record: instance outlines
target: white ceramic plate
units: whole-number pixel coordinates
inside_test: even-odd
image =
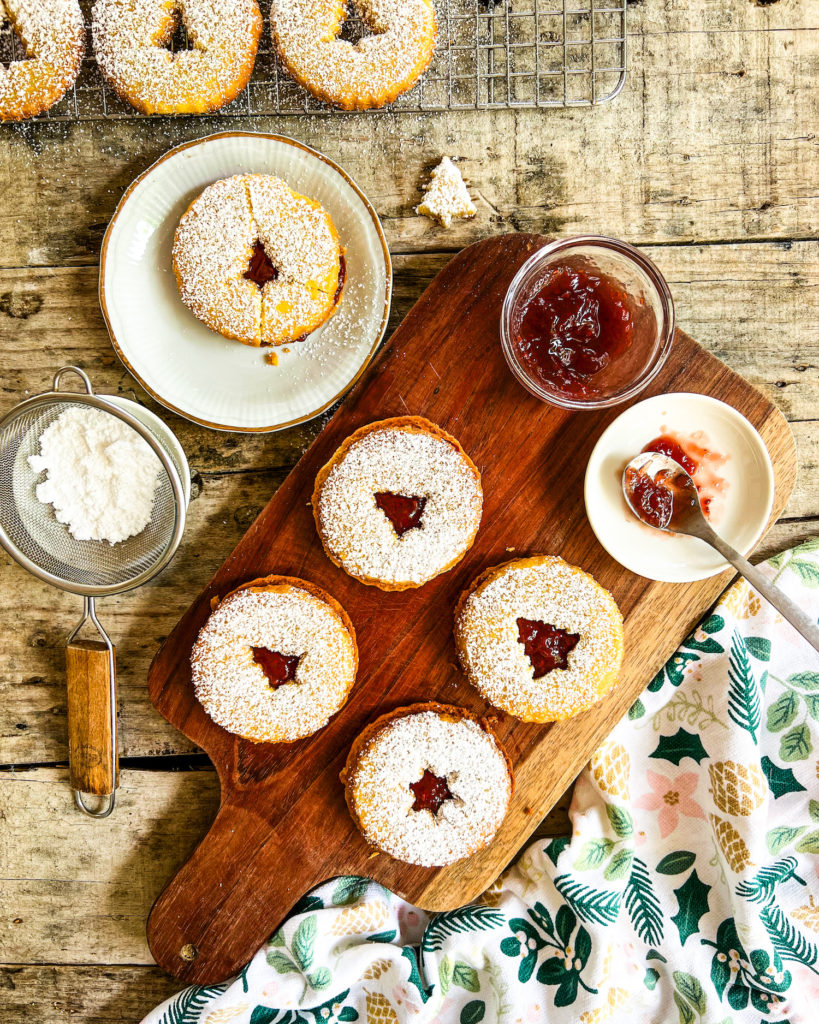
[[[759,540],[770,517],[774,494],[773,468],[764,442],[748,420],[732,407],[714,398],[694,393],[676,393],[652,397],[628,409],[615,420],[601,436],[590,457],[585,478],[585,499],[587,516],[599,541],[612,557],[637,575],[664,582],[689,582],[713,576],[729,566],[710,546],[697,539],[667,534],[642,524],[628,509],[620,486],[625,464],[655,438],[668,432],[702,441],[704,445],[725,458],[716,471],[722,484],[713,505],[712,526],[734,547],[747,555]]]
[[[351,178],[329,159],[299,143],[280,136],[233,132],[216,135],[172,149],[134,182],[125,193],[106,232],[101,255],[100,302],[117,355],[145,389],[167,408],[203,425],[221,430],[272,431],[311,419],[329,407],[357,380],[376,350],[386,327],[390,306],[392,278],[388,247],[376,212]],[[279,366],[266,364],[265,351],[222,338],[196,319],[180,299],[171,263],[172,242],[179,219],[193,199],[212,181],[243,172],[276,174],[297,191],[319,201],[330,213],[346,250],[347,274],[343,298],[335,314],[304,342],[277,349]]]

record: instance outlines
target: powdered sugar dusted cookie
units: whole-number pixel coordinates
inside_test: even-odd
[[[449,228],[454,218],[470,219],[476,215],[477,210],[472,201],[460,171],[448,156],[444,156],[440,163],[431,173],[430,182],[424,187],[425,195],[416,212],[438,221],[443,227]]]
[[[444,866],[463,858],[490,843],[505,817],[514,785],[509,759],[486,724],[462,708],[430,703],[414,705],[386,714],[370,725],[352,746],[342,777],[351,816],[369,843],[398,860],[425,866]]]

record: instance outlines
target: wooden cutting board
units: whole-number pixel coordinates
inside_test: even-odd
[[[575,777],[594,750],[726,584],[732,573],[691,584],[659,584],[631,574],[611,559],[597,542],[584,515],[583,478],[590,451],[601,432],[622,410],[569,414],[532,398],[509,374],[499,344],[498,325],[503,296],[517,268],[546,239],[518,234],[487,239],[463,250],[438,276],[157,653],[149,674],[150,697],[162,715],[210,754],[221,779],[221,808],[208,834],[155,903],[148,922],[149,947],[160,966],[186,982],[219,982],[243,967],[304,892],[323,880],[346,873],[367,875],[429,911],[453,908],[473,900],[504,868]],[[458,671],[451,633],[453,607],[458,595],[479,571],[509,558],[555,552],[590,572],[613,593],[625,617],[626,655],[618,687],[606,700],[573,720],[550,726],[526,725],[500,713],[497,732],[513,762],[517,785],[508,816],[491,846],[447,869],[420,869],[371,852],[349,818],[338,776],[354,738],[368,722],[389,709],[419,701],[440,700],[484,713],[488,707]],[[387,594],[352,580],[324,556],[309,506],[315,474],[347,435],[370,421],[403,414],[423,414],[455,435],[482,471],[485,500],[482,525],[473,548],[456,568],[418,590]],[[360,652],[358,679],[346,706],[318,735],[292,744],[255,744],[236,738],[213,723],[196,701],[190,680],[189,655],[193,641],[209,613],[210,599],[249,579],[272,573],[302,577],[324,587],[344,605],[356,628]],[[734,405],[760,432],[774,461],[776,490],[772,522],[783,510],[795,478],[795,449],[787,422],[765,397],[679,330],[669,360],[647,395],[672,391],[704,392]]]

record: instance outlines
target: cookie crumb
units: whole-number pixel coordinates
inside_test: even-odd
[[[274,351],[268,351],[265,355],[265,359],[267,363],[273,366],[277,366],[279,363],[278,354]]]
[[[449,157],[444,156],[438,166],[432,170],[429,183],[424,188],[425,195],[415,212],[438,221],[444,228],[449,228],[454,218],[471,218],[476,215],[477,209],[472,201],[460,171]]]

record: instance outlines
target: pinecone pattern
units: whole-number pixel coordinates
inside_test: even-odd
[[[605,745],[596,751],[591,760],[591,767],[595,781],[602,792],[625,799],[629,799],[630,757],[624,746],[616,741]]]
[[[715,815],[709,815],[716,837],[719,846],[731,871],[738,874],[745,870],[751,863],[750,854],[747,844],[731,823]]]
[[[249,1008],[247,1004],[241,1004],[236,1006],[218,1009],[209,1014],[204,1020],[204,1024],[223,1024],[236,1018],[243,1014]]]
[[[792,911],[792,916],[801,923],[810,931],[815,933],[819,933],[819,907],[814,902],[813,896],[810,896],[808,904],[800,906]]]
[[[399,1024],[399,1018],[394,1008],[385,995],[379,992],[366,992],[366,1024]]]
[[[369,932],[376,932],[383,928],[389,918],[389,905],[380,899],[344,908],[334,920],[330,929],[331,934],[339,936],[351,934],[363,934]]]
[[[391,961],[383,958],[373,962],[363,975],[363,980],[377,980],[391,967]]]
[[[616,1011],[629,1001],[630,993],[624,989],[613,987],[608,990],[606,1002],[593,1010],[582,1013],[579,1018],[580,1024],[599,1024],[610,1019]]]
[[[738,580],[727,592],[720,602],[720,608],[738,620],[744,620],[754,617],[760,610],[761,605],[760,600],[745,580]]]
[[[717,808],[726,814],[748,816],[765,802],[767,791],[766,781],[759,767],[755,764],[745,765],[728,760],[723,762],[717,762],[709,766],[712,796]]]

